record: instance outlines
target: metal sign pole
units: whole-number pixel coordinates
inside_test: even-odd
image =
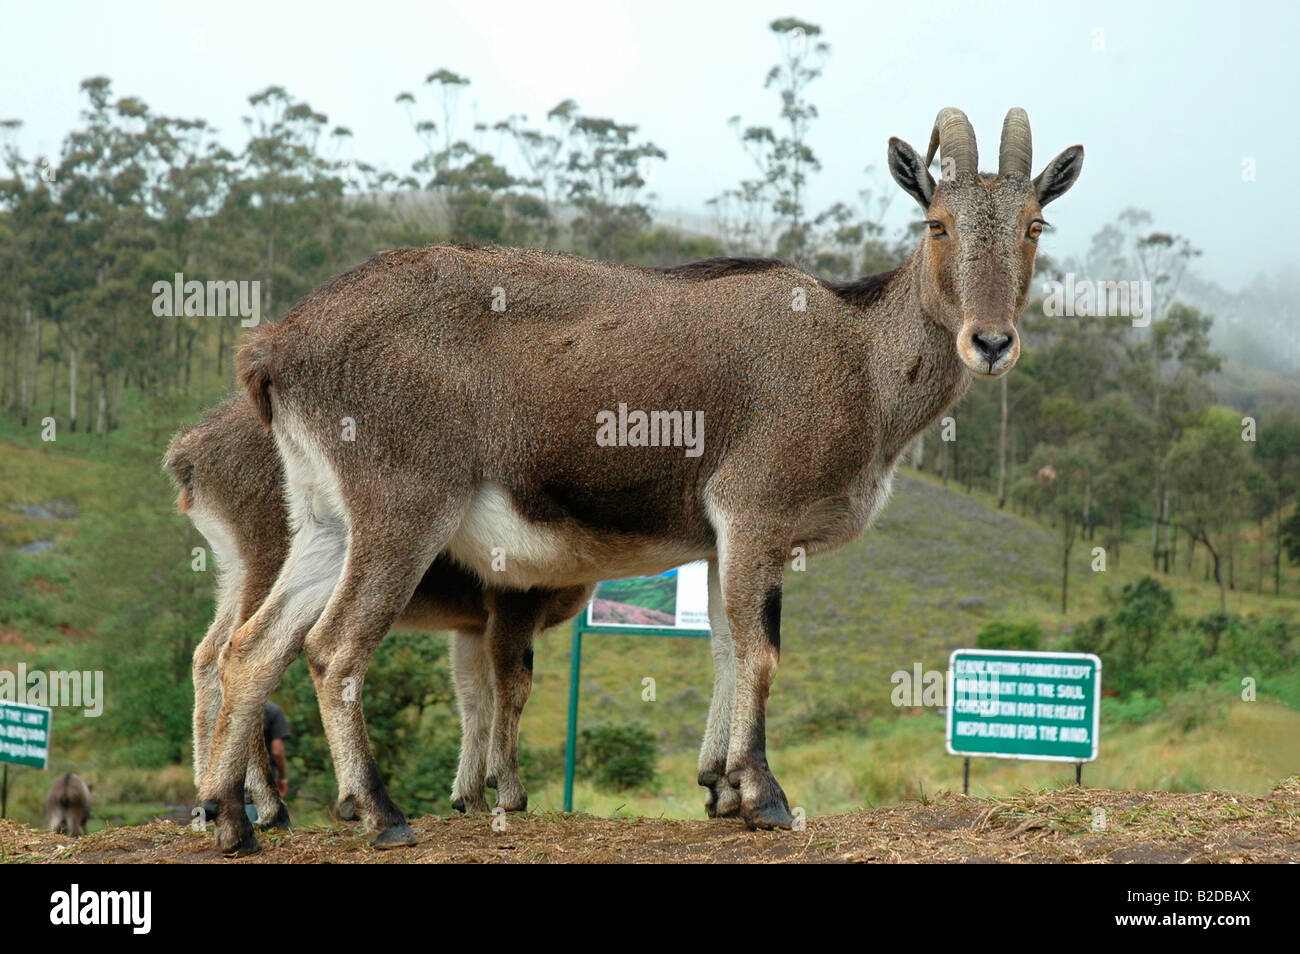
[[[580,661],[582,641],[581,616],[574,619],[571,656],[568,716],[566,735],[564,792],[563,808],[566,813],[573,811],[573,793],[576,758],[576,744],[580,675]],[[586,614],[585,609],[582,616]]]
[[[0,818],[7,818],[7,790],[8,768],[8,762],[3,765],[3,780],[0,784]]]
[[[967,756],[964,760],[963,781],[963,795],[967,795],[969,787],[970,763],[970,758]]]

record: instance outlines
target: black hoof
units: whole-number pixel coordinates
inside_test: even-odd
[[[735,818],[740,816],[742,808],[742,803],[740,791],[722,780],[714,791],[712,818]]]
[[[206,800],[200,806],[206,821],[211,822],[215,820],[219,814],[220,808],[219,802],[215,800]]]
[[[751,830],[772,830],[776,829],[791,830],[793,823],[793,817],[789,810],[779,806],[768,805],[758,809],[744,816],[745,825]]]
[[[335,809],[335,815],[339,820],[349,822],[357,820],[356,809],[356,800],[354,796],[348,796],[339,802]]]
[[[728,779],[719,772],[707,771],[700,773],[696,781],[708,790],[705,808],[709,818],[731,818],[740,815],[741,800],[739,791],[731,785]]]
[[[389,827],[378,834],[371,842],[372,847],[381,850],[405,846],[416,845],[416,835],[409,825],[401,823]]]
[[[264,823],[259,820],[255,827],[260,830],[292,830],[292,825],[290,815],[286,806],[282,802],[277,813],[272,819]]]
[[[230,847],[220,847],[221,853],[224,857],[242,857],[254,854],[260,851],[260,843],[250,827],[244,836],[234,845]]]
[[[459,795],[453,797],[452,806],[456,811],[462,814],[483,814],[488,813],[489,807],[486,799],[482,793],[474,795]]]
[[[791,829],[793,825],[793,816],[783,798],[778,801],[770,801],[749,811],[741,811],[747,827],[751,830]]]
[[[509,813],[519,813],[527,811],[528,802],[528,798],[525,793],[519,802],[510,804],[499,803],[498,806],[502,811]]]
[[[494,775],[488,775],[485,780],[486,786],[495,790],[498,786],[498,778]]]

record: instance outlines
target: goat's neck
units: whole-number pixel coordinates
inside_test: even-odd
[[[884,296],[863,309],[864,359],[870,372],[875,403],[872,423],[880,436],[879,451],[888,460],[893,461],[916,435],[938,419],[968,389],[972,375],[957,355],[954,333],[923,311],[920,289],[920,258],[918,250],[898,272]]]

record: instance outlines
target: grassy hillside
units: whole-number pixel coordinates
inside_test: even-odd
[[[1135,531],[1103,574],[1090,571],[1089,545],[1076,545],[1071,563],[1071,612],[1059,612],[1060,552],[1053,528],[995,508],[992,501],[904,472],[877,527],[837,553],[810,559],[806,571],[789,573],[783,624],[783,661],[769,707],[769,753],[793,803],[813,815],[885,804],[961,783],[961,762],[943,752],[943,720],[935,712],[895,708],[890,701],[893,672],[943,668],[951,649],[973,645],[977,631],[990,620],[1038,621],[1050,644],[1060,644],[1094,615],[1110,610],[1123,588],[1149,572],[1141,532]],[[172,494],[157,464],[172,427],[153,422],[193,418],[195,407],[127,407],[127,427],[102,440],[80,433],[43,444],[34,431],[0,423],[0,667],[102,668],[106,676],[106,711],[97,721],[56,712],[54,771],[77,769],[96,786],[100,819],[134,821],[191,797],[185,740],[190,693],[188,656],[210,619],[212,574],[191,570],[192,549],[204,542],[172,508]],[[1233,679],[1193,696],[1165,699],[1150,718],[1134,719],[1124,700],[1105,701],[1101,760],[1085,769],[1085,782],[1117,788],[1266,791],[1277,778],[1300,771],[1300,678],[1261,680],[1261,701],[1244,704]],[[658,780],[630,793],[610,793],[580,782],[577,807],[593,812],[698,817],[702,800],[694,781],[694,758],[712,687],[707,640],[590,635],[584,639],[581,723],[643,723],[659,743]],[[525,776],[537,808],[558,808],[569,669],[570,630],[559,626],[538,646],[535,688],[524,719]],[[1073,776],[1070,767],[981,760],[971,773],[974,793],[1000,793],[1058,784]],[[1300,571],[1286,567],[1281,597],[1237,590],[1227,596],[1230,612],[1297,617]],[[1179,561],[1176,574],[1164,579],[1184,616],[1197,616],[1218,609],[1218,590]],[[11,771],[10,815],[35,822],[50,777],[30,770]],[[306,725],[311,699],[280,696],[294,725]],[[323,819],[323,800],[301,798],[290,805],[302,820]],[[1239,555],[1239,579],[1253,587],[1251,556],[1248,540]],[[291,774],[297,794],[305,771],[291,742]],[[642,679],[656,682],[656,701],[642,701]],[[425,719],[448,720],[446,703]],[[32,543],[41,552],[17,553]]]

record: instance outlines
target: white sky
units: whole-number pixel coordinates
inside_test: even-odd
[[[1085,10],[1041,3],[847,3],[752,0],[623,2],[493,1],[378,4],[278,2],[181,5],[174,2],[6,2],[4,58],[0,58],[0,117],[25,120],[19,142],[26,154],[54,153],[83,106],[77,84],[89,75],[109,75],[116,95],[138,95],[159,113],[208,119],[232,148],[242,147],[248,95],[276,82],[353,132],[356,157],[404,174],[420,148],[394,95],[405,89],[419,94],[424,75],[443,66],[473,79],[463,98],[466,124],[523,112],[538,123],[556,102],[572,96],[586,113],[634,123],[669,154],[652,179],[663,212],[704,213],[704,201],[753,171],[725,124],[730,115],[765,124],[776,121],[776,97],[761,85],[779,50],[767,22],[789,14],[820,24],[834,52],[809,95],[821,112],[810,139],[824,166],[809,195],[813,212],[873,184],[862,168],[875,164],[874,184],[896,189],[883,173],[886,142],[896,134],[923,150],[936,111],[947,104],[964,108],[976,126],[985,168],[996,167],[997,136],[1007,107],[1025,106],[1034,130],[1035,172],[1063,147],[1081,141],[1088,152],[1079,184],[1048,211],[1058,230],[1043,247],[1057,257],[1085,250],[1092,234],[1130,204],[1148,208],[1161,228],[1187,235],[1204,251],[1197,270],[1232,289],[1296,259],[1300,193],[1295,188],[1300,3],[1090,3]],[[899,191],[888,216],[895,227],[915,213],[912,201]],[[1256,161],[1257,182],[1241,180],[1245,156]],[[1104,50],[1094,52],[1095,30],[1104,31]]]

